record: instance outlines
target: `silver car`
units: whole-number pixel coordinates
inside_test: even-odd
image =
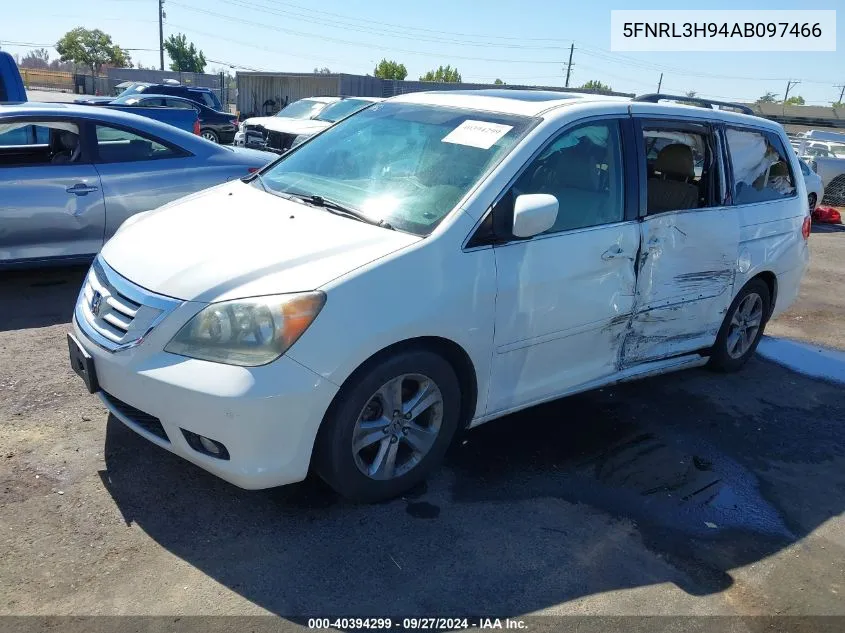
[[[121,111],[83,105],[26,103],[18,105],[0,105],[0,267],[57,262],[72,262],[90,259],[128,216],[160,206],[175,199],[221,183],[248,175],[276,157],[265,152],[220,146],[165,123]]]

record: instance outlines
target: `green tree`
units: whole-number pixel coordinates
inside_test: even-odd
[[[757,103],[776,103],[777,99],[777,93],[767,92],[765,94],[757,99]]]
[[[441,65],[435,70],[428,71],[426,74],[420,77],[420,81],[438,82],[445,83],[460,83],[462,78],[457,68],[453,68],[449,65],[445,66],[445,67]]]
[[[331,74],[331,70],[327,67],[315,67],[314,70],[314,74]]]
[[[20,68],[43,69],[48,68],[50,60],[48,51],[43,48],[31,50],[20,60]]]
[[[66,33],[54,46],[60,56],[61,61],[69,61],[90,68],[93,74],[97,75],[105,64],[116,67],[132,67],[131,57],[128,52],[113,43],[111,36],[98,29],[89,30],[83,27],[77,27]]]
[[[805,105],[805,101],[803,97],[799,95],[795,95],[797,96],[789,97],[784,103],[784,105]]]
[[[579,88],[582,90],[590,90],[598,92],[611,92],[612,90],[611,86],[605,84],[598,80],[589,80]]]
[[[170,69],[174,71],[203,73],[206,65],[206,60],[202,51],[197,49],[193,43],[188,43],[185,35],[181,33],[177,35],[170,35],[164,42],[164,47],[171,60]]]
[[[697,92],[693,90],[685,92],[685,96],[691,98],[693,98],[697,96]]]
[[[502,79],[496,78],[494,82],[494,85],[507,85],[501,80]]]
[[[374,71],[374,76],[382,79],[403,80],[407,77],[407,70],[404,64],[399,63],[393,60],[388,60],[384,57],[375,68]]]
[[[845,102],[841,101],[836,101],[838,102],[832,102],[832,104],[831,104],[833,108],[845,108]]]

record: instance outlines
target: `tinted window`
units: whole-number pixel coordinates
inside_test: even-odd
[[[124,130],[103,125],[96,125],[97,148],[100,162],[127,162],[177,157],[183,154],[154,140],[139,134]]]
[[[185,109],[196,109],[194,105],[187,101],[178,99],[165,99],[164,102],[167,107]]]
[[[622,158],[619,126],[616,120],[579,126],[562,134],[531,163],[516,182],[512,190],[513,195],[541,193],[554,195],[558,199],[559,209],[555,225],[546,232],[550,233],[622,221],[624,216]]]
[[[198,91],[189,91],[190,97],[202,103],[208,107],[220,111],[221,107],[217,99],[212,96],[211,93]]]
[[[11,121],[7,119],[0,122],[0,166],[17,166],[51,164],[70,164],[83,162],[81,147],[79,141],[79,127],[70,121],[47,121],[41,122],[19,121]]]
[[[654,126],[643,129],[643,141],[645,148],[647,175],[647,210],[649,214],[671,211],[720,206],[722,202],[715,158],[715,142],[710,132]]]
[[[50,137],[50,129],[44,126],[36,124],[32,124],[21,127],[12,127],[6,131],[3,131],[3,124],[0,124],[0,146],[40,145],[49,143]]]
[[[775,137],[762,132],[727,128],[726,135],[732,167],[735,192],[735,204],[745,204],[778,199],[795,195],[796,190],[788,158],[780,142]]]

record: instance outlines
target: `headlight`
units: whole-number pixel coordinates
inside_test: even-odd
[[[297,146],[312,136],[311,134],[301,134],[297,136],[296,136],[293,141],[291,147],[292,148]]]
[[[247,366],[264,365],[278,358],[290,348],[315,319],[325,303],[325,294],[321,292],[305,293],[243,299],[210,304],[191,319],[165,347],[165,351],[193,358],[232,365]]]

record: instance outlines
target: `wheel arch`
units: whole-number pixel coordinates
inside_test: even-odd
[[[334,410],[335,404],[347,385],[359,375],[375,364],[390,356],[409,350],[418,349],[435,352],[442,357],[451,365],[457,376],[461,393],[459,429],[466,429],[473,418],[478,398],[478,378],[474,364],[464,348],[452,340],[437,336],[422,336],[396,342],[374,353],[355,368],[343,382],[328,407],[324,419]]]
[[[758,279],[762,280],[767,286],[769,290],[769,313],[766,318],[768,319],[774,311],[777,298],[778,286],[777,277],[773,271],[765,270],[757,273],[754,277],[750,278],[743,287],[743,288],[751,281]]]

